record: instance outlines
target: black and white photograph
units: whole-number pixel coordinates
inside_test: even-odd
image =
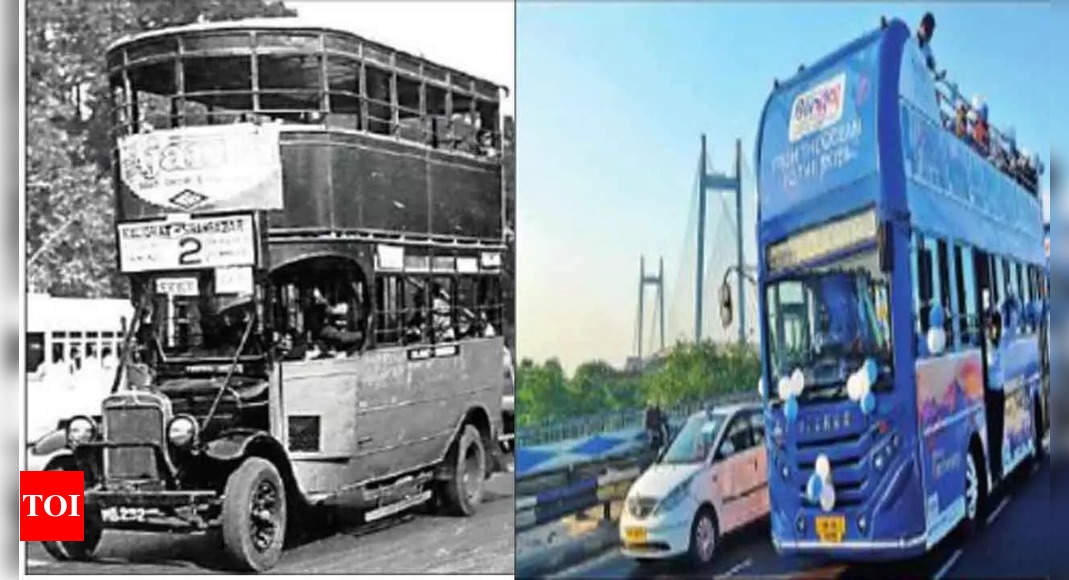
[[[25,185],[24,440],[22,469],[83,473],[85,528],[80,540],[24,542],[24,574],[196,574],[240,571],[288,574],[512,574],[514,568],[513,421],[515,242],[514,6],[511,2],[441,3],[284,2],[268,0],[29,0],[25,1]]]

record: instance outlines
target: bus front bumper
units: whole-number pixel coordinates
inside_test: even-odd
[[[833,558],[848,560],[894,560],[919,555],[926,551],[927,539],[925,533],[908,538],[881,540],[846,540],[838,543],[822,542],[818,540],[782,540],[773,534],[772,540],[776,551],[782,555],[817,554]]]
[[[85,503],[100,514],[100,522],[103,528],[139,531],[192,532],[205,530],[215,525],[221,506],[221,495],[209,490],[170,491],[116,490],[97,489],[85,491]]]

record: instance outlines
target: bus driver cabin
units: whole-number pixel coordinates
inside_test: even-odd
[[[53,458],[48,468],[86,471],[86,540],[45,545],[58,558],[89,558],[105,529],[191,531],[219,528],[226,553],[240,569],[269,570],[278,559],[287,528],[311,505],[354,504],[372,520],[432,499],[450,512],[471,515],[481,501],[483,480],[496,464],[502,393],[503,309],[501,288],[503,239],[501,140],[498,85],[340,30],[310,27],[285,19],[199,24],[153,31],[115,42],[105,54],[112,96],[119,266],[129,277],[136,314],[124,342],[120,372],[98,418],[79,416],[67,422],[67,451]]]
[[[1040,451],[1041,366],[1038,350],[1039,318],[1047,299],[1041,273],[1044,262],[1039,200],[1021,184],[944,127],[934,79],[906,25],[896,19],[853,41],[774,88],[762,115],[757,147],[759,198],[758,234],[762,364],[773,543],[782,553],[814,553],[847,558],[895,558],[926,551],[960,523],[972,528],[987,495],[1002,475]]]

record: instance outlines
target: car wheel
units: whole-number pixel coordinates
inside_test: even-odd
[[[479,431],[472,425],[466,425],[456,446],[449,456],[453,461],[451,478],[444,484],[443,495],[445,509],[454,515],[469,516],[474,514],[482,500],[486,461],[485,449]]]
[[[689,557],[693,565],[702,566],[708,565],[714,559],[718,545],[718,527],[715,514],[711,508],[703,507],[697,513],[691,527]]]
[[[54,558],[61,561],[74,560],[85,561],[91,559],[102,537],[103,529],[103,524],[99,506],[84,503],[83,509],[84,513],[83,521],[84,529],[82,541],[45,541],[41,543],[46,551]],[[60,467],[49,467],[47,471],[65,471]]]
[[[287,517],[286,491],[278,471],[272,463],[260,457],[252,457],[245,460],[229,477],[226,484],[222,512],[222,532],[224,548],[234,565],[243,570],[260,572],[272,568],[280,557],[285,536]]]

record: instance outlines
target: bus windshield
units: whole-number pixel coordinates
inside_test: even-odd
[[[811,394],[821,391],[819,387],[839,387],[830,394],[834,396],[845,394],[845,379],[866,358],[872,357],[881,365],[890,363],[891,347],[887,281],[874,276],[869,268],[840,268],[809,272],[778,280],[766,286],[769,336],[770,370],[773,385],[796,369],[801,369],[807,376],[807,386],[818,387],[805,392]]]
[[[699,463],[704,461],[715,442],[717,436],[725,420],[725,415],[717,413],[691,417],[685,424],[666,451],[660,462],[667,464],[678,464]]]
[[[146,345],[151,343],[157,346],[156,350],[168,358],[232,358],[237,354],[248,326],[253,323],[255,315],[252,293],[216,294],[202,277],[169,277],[161,276],[153,279],[142,321],[141,344]],[[260,349],[250,331],[250,337],[245,339],[246,344],[241,355],[256,354]]]

